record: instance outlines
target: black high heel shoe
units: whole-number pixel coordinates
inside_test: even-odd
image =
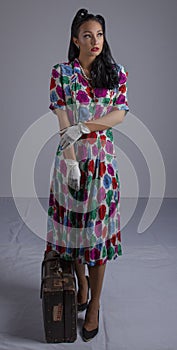
[[[90,285],[89,281],[89,277],[87,276],[85,276],[87,280],[88,287],[87,296],[87,301],[85,303],[81,304],[78,303],[77,305],[77,309],[80,313],[80,311],[84,311],[87,307],[88,306],[89,294]]]
[[[90,331],[86,330],[83,326],[82,331],[82,337],[83,341],[87,342],[94,338],[97,334],[99,330],[99,308],[98,311],[98,327]],[[87,312],[86,310],[86,314],[87,316]],[[88,308],[87,309],[88,311]]]

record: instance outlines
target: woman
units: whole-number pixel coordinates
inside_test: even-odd
[[[114,61],[105,34],[105,19],[100,15],[89,14],[86,9],[80,9],[72,21],[70,45],[68,55],[69,62],[57,64],[52,68],[50,88],[50,109],[58,116],[61,136],[56,154],[54,171],[50,189],[48,220],[47,250],[57,250],[64,259],[75,260],[76,273],[78,280],[78,310],[82,311],[87,308],[83,330],[83,340],[87,341],[91,339],[98,333],[100,298],[106,262],[115,258],[122,254],[121,245],[119,200],[120,186],[116,157],[113,140],[112,127],[123,121],[124,117],[128,110],[126,81],[127,77],[124,67]],[[89,285],[91,290],[91,297],[88,305],[88,295]],[[89,278],[85,274],[85,264],[88,268]]]

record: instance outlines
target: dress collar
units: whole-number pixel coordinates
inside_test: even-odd
[[[73,62],[74,72],[79,73],[77,72],[81,73],[81,70],[78,58],[75,58]]]
[[[84,86],[90,86],[91,88],[90,82],[84,78],[82,72],[78,58],[75,58],[72,62],[73,72],[73,76],[72,74],[71,81],[73,82],[77,80],[78,82],[78,79],[81,81]]]

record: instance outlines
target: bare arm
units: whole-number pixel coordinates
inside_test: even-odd
[[[107,129],[112,127],[122,122],[124,118],[125,114],[125,110],[121,110],[115,109],[104,116],[97,119],[92,120],[83,123],[89,128],[91,132],[95,131],[99,131]]]

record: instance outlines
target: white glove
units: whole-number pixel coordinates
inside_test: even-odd
[[[62,134],[59,145],[60,150],[64,150],[65,149],[69,146],[76,142],[82,135],[82,134],[86,134],[91,132],[83,123],[79,122],[78,124],[74,125],[62,130]],[[64,134],[63,132],[64,130]]]
[[[77,191],[79,191],[80,187],[80,183],[81,173],[79,167],[79,163],[75,160],[69,159],[65,159],[67,168],[67,172],[66,179],[67,182],[70,187]]]

